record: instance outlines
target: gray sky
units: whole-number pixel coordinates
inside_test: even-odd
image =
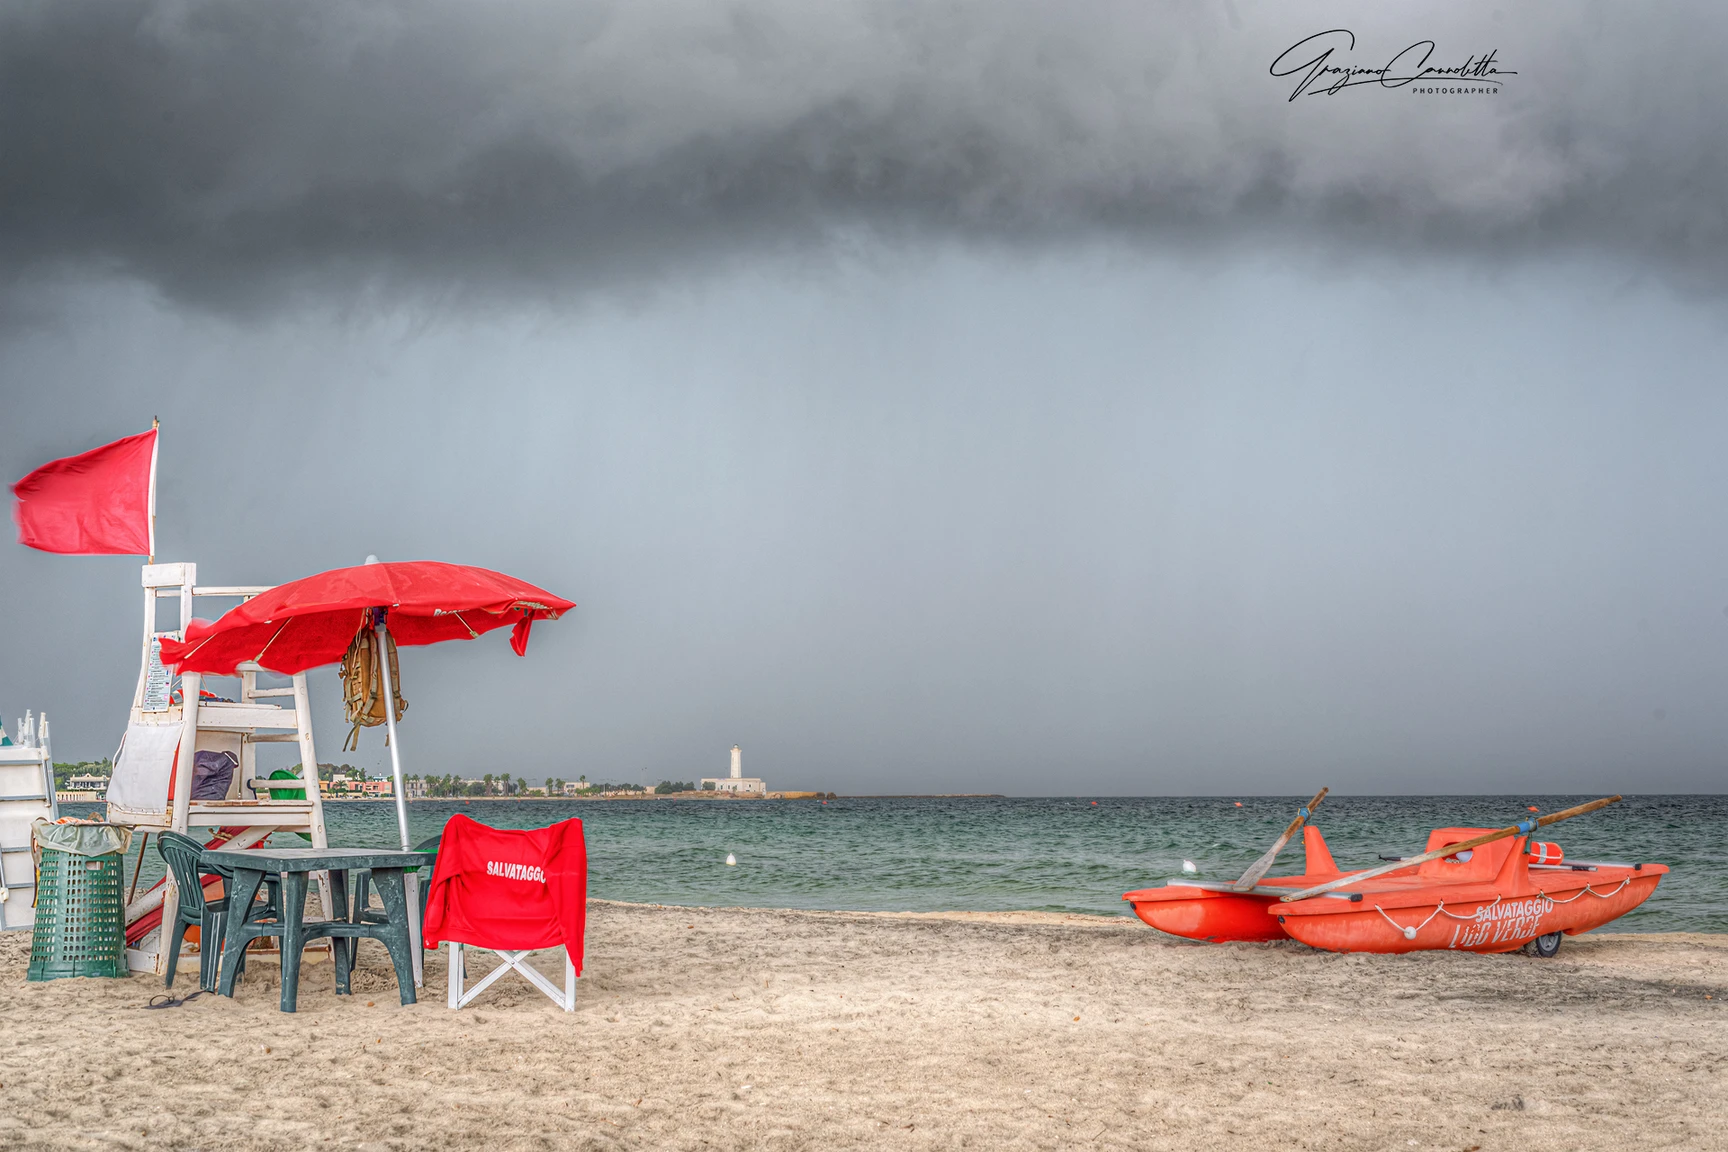
[[[795,4],[446,6],[18,5],[0,15],[0,471],[6,476],[164,420],[158,547],[213,582],[274,582],[377,555],[484,563],[579,601],[517,660],[500,637],[404,653],[406,755],[420,771],[662,779],[719,773],[733,741],[771,785],[844,791],[1167,792],[1720,790],[1728,742],[1728,550],[1714,524],[1727,473],[1725,82],[1707,57],[1728,19],[1716,6],[1267,5]],[[51,556],[0,548],[11,607],[0,654],[0,712],[47,708],[61,759],[111,752],[137,672],[137,560]],[[1371,88],[1294,101],[1266,65],[1302,35],[1347,25],[1362,63],[1429,36],[1447,62],[1491,48],[1519,74],[1499,97],[1429,97]],[[321,759],[343,759],[334,671],[317,672]],[[359,761],[384,763],[371,732]]]

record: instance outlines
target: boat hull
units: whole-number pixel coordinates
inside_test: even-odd
[[[1224,884],[1172,880],[1163,886],[1125,893],[1123,899],[1132,903],[1137,916],[1150,927],[1179,937],[1210,942],[1283,940],[1289,938],[1271,910],[1279,892],[1264,890],[1269,887],[1302,888],[1338,877],[1340,873],[1319,829],[1310,824],[1303,829],[1304,875],[1262,880],[1257,889],[1241,893]]]
[[[1653,893],[1666,867],[1646,864],[1642,870],[1628,870],[1626,875],[1591,880],[1588,886],[1554,887],[1515,896],[1444,894],[1423,902],[1410,902],[1414,893],[1365,893],[1361,903],[1311,901],[1269,910],[1288,936],[1313,947],[1336,952],[1400,953],[1429,950],[1448,950],[1487,953],[1514,951],[1538,937],[1554,933],[1579,934],[1604,925],[1634,909]]]
[[[1276,897],[1214,892],[1199,889],[1170,887],[1149,889],[1125,894],[1124,899],[1132,902],[1136,915],[1146,924],[1162,932],[1191,939],[1211,942],[1280,940],[1288,938],[1284,928],[1270,911]]]

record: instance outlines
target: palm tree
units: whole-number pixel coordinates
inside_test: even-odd
[[[511,776],[508,772],[501,774],[501,784],[502,790],[505,795],[509,795],[512,791],[511,780]]]
[[[488,794],[492,792],[494,783],[494,776],[490,773],[486,773],[483,777],[483,781]]]

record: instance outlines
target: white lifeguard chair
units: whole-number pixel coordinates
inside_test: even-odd
[[[183,639],[197,599],[223,600],[211,617],[270,589],[266,586],[197,586],[195,563],[143,565],[144,618],[142,663],[125,739],[116,759],[107,799],[107,820],[144,832],[170,830],[206,841],[214,828],[237,830],[219,850],[240,852],[278,831],[303,833],[315,847],[327,847],[305,672],[283,677],[243,664],[235,677],[208,678],[192,671],[180,676],[177,701],[171,675],[161,662],[160,645],[163,638]],[[192,798],[196,752],[228,752],[238,761],[226,794],[220,800]],[[271,779],[258,765],[259,745],[297,744],[299,772],[296,777]],[[129,969],[161,974],[164,963],[159,927],[126,951]],[[176,906],[171,873],[164,884],[128,904],[125,919],[129,925],[158,908]],[[173,629],[158,629],[158,605],[162,600],[178,600],[178,618]],[[204,699],[207,678],[222,686],[238,681],[236,689],[214,694],[228,699]],[[327,917],[333,910],[328,875],[320,877],[320,895]],[[272,795],[300,789],[303,799]]]
[[[58,819],[47,716],[28,713],[17,724],[16,741],[0,744],[0,931],[33,927],[35,874],[32,857],[32,824],[37,818]]]

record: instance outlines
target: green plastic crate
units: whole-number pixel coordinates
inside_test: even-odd
[[[88,856],[45,848],[42,853],[36,887],[36,913],[27,980],[42,981],[68,977],[125,977],[127,973],[124,951],[123,855]]]

